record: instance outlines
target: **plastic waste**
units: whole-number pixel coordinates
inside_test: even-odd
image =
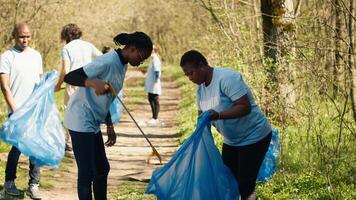
[[[120,121],[122,113],[122,109],[123,109],[121,104],[117,98],[115,98],[113,102],[111,104],[109,109],[111,117],[112,122],[114,123],[118,123]],[[123,101],[123,92],[121,89],[117,96]]]
[[[8,120],[3,123],[1,130],[0,136],[2,140],[18,148],[25,156],[29,157],[34,164],[40,166],[46,165],[52,167],[58,167],[62,159],[63,159],[65,147],[64,130],[62,126],[59,112],[54,101],[54,87],[58,78],[57,73],[54,71],[44,74],[40,82],[35,87],[33,92],[23,105],[20,106],[16,111],[12,113]]]
[[[262,182],[264,182],[271,178],[276,171],[277,163],[277,158],[280,152],[280,146],[278,136],[278,129],[273,129],[272,132],[272,136],[270,144],[267,152],[261,166],[258,174],[257,181]]]
[[[184,143],[174,155],[170,161],[161,168],[155,170],[149,183],[146,193],[156,195],[159,200],[205,200],[209,199],[220,200],[227,200],[238,199],[239,194],[236,180],[231,172],[224,164],[220,154],[213,140],[210,128],[209,112],[204,112],[199,116],[197,126],[194,132]]]

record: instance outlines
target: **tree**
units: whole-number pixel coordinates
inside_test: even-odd
[[[274,96],[270,99],[273,101],[267,103],[273,107],[276,106],[275,102],[280,102],[276,105],[283,107],[282,111],[287,111],[283,114],[291,114],[291,110],[295,105],[294,76],[295,71],[292,60],[295,56],[295,48],[294,50],[296,36],[295,21],[295,16],[299,14],[299,12],[301,1],[298,1],[297,8],[294,10],[293,0],[261,0],[261,7],[263,31],[263,41],[265,64],[265,69],[267,73],[267,81],[266,88],[268,94],[274,91]],[[272,108],[267,107],[266,111],[271,112]]]

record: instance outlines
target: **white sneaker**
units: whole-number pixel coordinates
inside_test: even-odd
[[[21,191],[17,189],[17,188],[14,181],[6,181],[4,185],[5,194],[8,194],[13,196],[17,196],[21,195]]]
[[[28,191],[27,189],[27,193],[31,198],[32,199],[41,199],[41,197],[39,189],[39,184],[35,184],[31,183],[29,186]]]
[[[150,119],[151,120],[147,121],[147,125],[151,127],[158,126],[159,124],[159,120],[157,119],[152,119],[154,118]]]

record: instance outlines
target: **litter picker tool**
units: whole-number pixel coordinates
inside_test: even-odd
[[[136,121],[131,114],[125,105],[122,101],[117,95],[117,93],[114,87],[109,83],[108,82],[110,92],[117,98],[123,107],[129,115],[133,121],[144,137],[151,147],[152,149],[152,155],[153,155],[157,156],[160,162],[161,165],[162,163],[162,158],[161,156],[153,145],[148,138]]]

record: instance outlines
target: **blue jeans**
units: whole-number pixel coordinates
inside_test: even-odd
[[[110,170],[109,163],[106,156],[105,149],[101,132],[97,133],[85,133],[69,130],[72,142],[72,146],[78,169],[77,189],[79,200],[92,200],[92,185],[95,199],[100,200],[107,200],[107,177]]]
[[[21,153],[15,146],[12,146],[12,147],[8,155],[5,172],[5,181],[14,181],[16,178],[17,165],[18,163],[19,157]],[[29,184],[38,184],[40,180],[40,167],[33,165],[30,158],[30,167],[29,174],[30,178],[29,180]]]

